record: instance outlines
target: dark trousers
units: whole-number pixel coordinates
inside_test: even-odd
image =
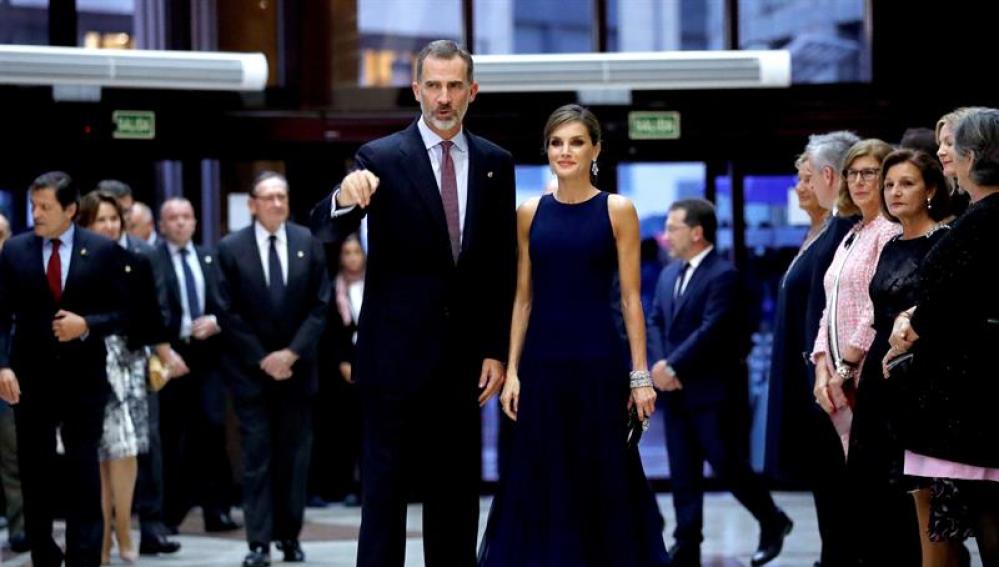
[[[406,532],[407,492],[414,489],[423,496],[424,557],[427,567],[473,567],[476,563],[476,546],[479,509],[478,491],[481,465],[480,414],[477,398],[477,372],[438,374],[449,378],[422,386],[418,392],[404,392],[401,387],[377,387],[360,384],[364,430],[362,465],[362,516],[357,563],[358,567],[402,567],[404,563]]]
[[[228,511],[232,500],[232,475],[226,448],[225,417],[225,388],[211,360],[210,347],[195,343],[188,345],[180,343],[173,346],[184,359],[191,371],[188,375],[170,380],[159,393],[164,485],[164,522],[174,527],[182,522],[193,505],[200,505],[206,518]]]
[[[747,453],[748,441],[744,424],[745,408],[727,407],[709,407],[694,409],[687,407],[677,395],[667,396],[665,412],[666,439],[677,521],[674,536],[678,544],[696,547],[702,542],[704,477],[703,468],[705,460],[711,465],[715,475],[764,527],[777,518],[777,509],[761,478],[753,472],[749,465]]]
[[[23,392],[20,403],[15,406],[17,437],[24,503],[25,529],[31,548],[32,564],[36,567],[54,567],[62,564],[63,553],[53,539],[52,531],[58,495],[64,495],[66,515],[66,542],[65,559],[67,567],[93,567],[99,566],[102,530],[101,493],[97,450],[102,433],[107,392],[78,395],[62,392],[41,396],[39,392]],[[65,451],[65,461],[60,465],[56,451],[56,429],[60,431]],[[67,369],[64,375],[71,376],[72,372]]]
[[[3,487],[3,497],[5,508],[5,516],[8,521],[8,532],[10,536],[23,535],[24,531],[23,504],[19,466],[18,465],[16,431],[14,410],[4,402],[0,402],[0,481]]]
[[[854,528],[856,511],[851,508],[851,500],[846,479],[846,463],[841,441],[829,417],[816,403],[810,414],[808,424],[813,442],[810,451],[801,456],[810,466],[810,482],[814,500],[819,531],[822,544],[821,561],[823,566],[837,567],[854,565],[856,561],[854,546],[855,540]]]
[[[147,401],[149,425],[149,451],[138,455],[138,470],[133,509],[139,518],[142,537],[163,535],[163,466],[162,443],[160,431],[159,393],[147,390]]]
[[[239,418],[242,437],[244,478],[243,482],[244,516],[248,543],[266,545],[273,541],[298,540],[303,523],[312,437],[311,400],[295,385],[284,383],[268,384],[263,395],[249,398],[235,397],[235,410]]]

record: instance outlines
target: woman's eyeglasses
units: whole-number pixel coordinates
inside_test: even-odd
[[[868,182],[876,180],[881,168],[866,168],[862,169],[847,169],[842,172],[848,182],[854,182],[859,178],[866,182]]]

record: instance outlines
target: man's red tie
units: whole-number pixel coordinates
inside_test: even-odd
[[[450,152],[453,142],[443,140],[440,144],[442,150],[441,171],[441,196],[444,208],[452,251],[453,260],[457,263],[460,252],[460,219],[457,183],[454,164]]]
[[[51,239],[52,251],[48,263],[46,273],[49,287],[53,297],[57,304],[61,299],[62,290],[61,259],[59,253],[59,248],[61,243],[59,239]]]

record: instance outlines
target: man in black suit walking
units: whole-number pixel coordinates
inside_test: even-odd
[[[411,479],[422,481],[424,492],[424,552],[427,566],[465,567],[475,565],[480,471],[480,405],[497,392],[503,382],[515,278],[516,230],[513,158],[507,151],[462,129],[462,119],[477,91],[470,54],[452,42],[443,40],[430,43],[417,55],[413,90],[423,115],[405,130],[366,144],[356,153],[357,170],[345,177],[340,186],[314,209],[313,220],[326,237],[340,239],[356,230],[362,217],[367,214],[369,258],[357,343],[356,378],[361,393],[364,424],[362,519],[357,565],[362,567],[400,567],[404,564],[407,482]]]
[[[318,342],[325,324],[330,288],[322,245],[305,227],[289,222],[289,197],[287,180],[279,173],[266,171],[257,176],[250,195],[249,206],[255,222],[223,239],[217,251],[227,290],[223,326],[228,349],[224,357],[226,374],[231,387],[243,437],[244,467],[244,509],[250,552],[242,564],[246,567],[262,567],[270,564],[269,547],[272,540],[278,541],[286,562],[301,562],[306,560],[298,540],[303,523],[312,434],[311,408],[318,384],[317,364]]]
[[[164,274],[166,293],[161,295],[163,314],[172,348],[182,357],[190,371],[188,375],[171,380],[159,393],[164,482],[164,521],[168,527],[176,528],[185,518],[192,505],[201,504],[206,532],[227,531],[240,527],[229,516],[232,494],[232,477],[226,450],[225,425],[225,386],[219,373],[220,329],[218,320],[221,315],[220,275],[214,255],[191,241],[196,224],[193,206],[187,199],[173,198],[163,203],[160,214],[163,239],[156,255],[159,273]]]
[[[30,543],[32,562],[36,567],[51,567],[61,565],[95,567],[100,563],[102,521],[97,447],[103,430],[104,409],[109,390],[105,370],[105,336],[122,330],[118,253],[114,242],[74,225],[80,195],[67,174],[52,171],[37,178],[30,187],[34,231],[11,238],[0,255],[0,398],[14,405],[27,537]],[[66,549],[64,554],[51,535],[58,494],[66,495]],[[60,431],[67,462],[62,468],[56,458],[56,432]]]
[[[710,463],[715,474],[761,524],[760,544],[750,563],[755,566],[769,562],[781,551],[784,538],[793,526],[789,518],[777,508],[759,477],[750,469],[747,452],[748,391],[745,361],[749,340],[738,274],[733,266],[714,249],[717,220],[712,204],[702,199],[679,200],[670,207],[666,225],[671,255],[678,260],[667,265],[659,279],[649,317],[648,335],[653,381],[664,394],[666,437],[677,519],[674,545],[669,551],[674,567],[700,566],[703,516],[703,461]]]

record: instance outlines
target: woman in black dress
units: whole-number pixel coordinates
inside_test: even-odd
[[[999,398],[999,383],[996,378],[996,353],[999,349],[999,274],[995,259],[999,244],[999,109],[974,110],[957,122],[954,133],[954,165],[961,188],[969,194],[972,204],[954,224],[950,232],[928,253],[920,271],[919,289],[914,306],[898,314],[889,340],[891,347],[887,358],[897,357],[911,350],[913,357],[909,370],[902,375],[905,392],[900,429],[905,450],[904,473],[921,477],[950,479],[957,484],[969,509],[969,514],[984,566],[999,565],[999,442],[999,422],[996,418],[995,400]]]
[[[876,271],[869,288],[874,308],[875,337],[864,363],[857,395],[847,463],[852,494],[864,503],[865,513],[858,518],[864,526],[857,530],[858,554],[863,564],[913,566],[920,565],[920,549],[915,510],[902,479],[901,470],[903,451],[892,429],[892,415],[896,408],[895,383],[883,378],[882,361],[889,348],[888,340],[895,317],[914,303],[918,287],[918,269],[923,258],[948,230],[941,222],[951,214],[948,188],[939,162],[928,154],[903,148],[888,155],[882,165],[881,204],[884,215],[891,221],[901,223],[903,232],[888,243],[881,253]],[[923,545],[932,545],[926,537]]]

